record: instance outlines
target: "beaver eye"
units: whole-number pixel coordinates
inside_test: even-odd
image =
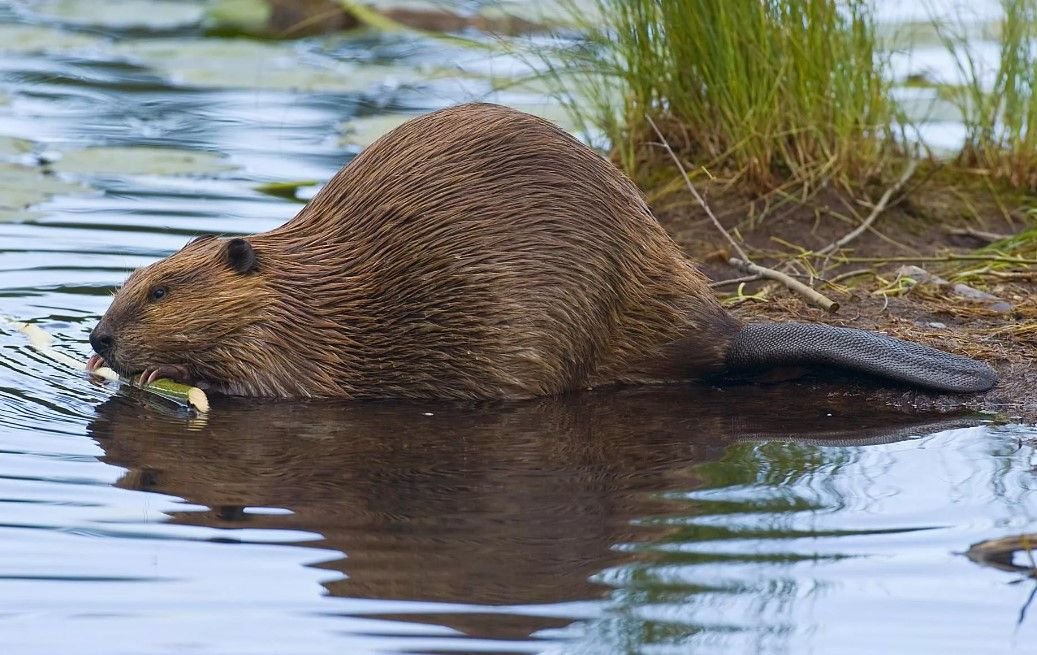
[[[149,296],[151,301],[155,302],[163,299],[167,295],[168,291],[167,287],[162,286],[158,286],[153,288],[150,292]]]

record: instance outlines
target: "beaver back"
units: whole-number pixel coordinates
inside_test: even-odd
[[[637,188],[611,164],[556,126],[536,117],[495,105],[477,104],[446,109],[410,121],[378,140],[339,172],[295,218],[278,229],[251,238],[267,281],[278,292],[290,317],[313,317],[323,336],[315,343],[299,342],[297,360],[325,359],[335,371],[328,379],[353,396],[511,397],[550,394],[618,379],[687,377],[683,371],[654,371],[666,344],[698,332],[702,344],[691,363],[710,370],[721,363],[733,322],[717,304],[706,284],[654,218]],[[333,350],[333,358],[306,349],[315,346]],[[340,395],[327,388],[318,395]]]

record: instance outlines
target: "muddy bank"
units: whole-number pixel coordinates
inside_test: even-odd
[[[852,393],[870,401],[942,410],[965,408],[995,412],[1001,417],[1030,422],[1037,422],[1037,300],[1037,250],[1027,232],[1034,222],[1027,212],[1032,196],[999,192],[983,180],[954,184],[932,171],[920,173],[875,221],[872,228],[829,257],[815,254],[859,225],[872,208],[867,198],[856,199],[828,188],[803,201],[759,200],[718,188],[706,189],[707,200],[724,226],[737,237],[755,262],[786,271],[840,304],[835,315],[811,306],[783,287],[769,282],[721,283],[743,275],[727,264],[731,248],[687,193],[678,190],[650,197],[661,221],[689,255],[698,260],[734,313],[746,320],[807,321],[875,330],[990,362],[1002,379],[992,392],[970,396],[924,393],[849,379],[823,380],[811,375],[797,382],[835,394]]]

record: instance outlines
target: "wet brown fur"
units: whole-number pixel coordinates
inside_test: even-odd
[[[202,237],[172,256],[132,274],[101,322],[117,341],[108,363],[127,375],[161,364],[184,364],[192,379],[231,394],[274,397],[517,398],[553,394],[619,381],[640,382],[695,378],[721,370],[729,341],[741,326],[718,305],[704,279],[655,220],[638,189],[610,163],[557,127],[536,117],[495,105],[471,103],[415,118],[381,138],[347,165],[291,221],[271,231],[246,237],[256,256],[254,268],[241,274],[228,263],[228,240]],[[160,284],[169,290],[160,301],[149,301],[149,292]]]

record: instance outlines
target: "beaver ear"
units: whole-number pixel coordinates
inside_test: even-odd
[[[235,271],[241,274],[245,274],[256,270],[257,266],[257,259],[255,251],[252,246],[246,239],[240,238],[232,238],[227,243],[227,256],[230,267]]]

